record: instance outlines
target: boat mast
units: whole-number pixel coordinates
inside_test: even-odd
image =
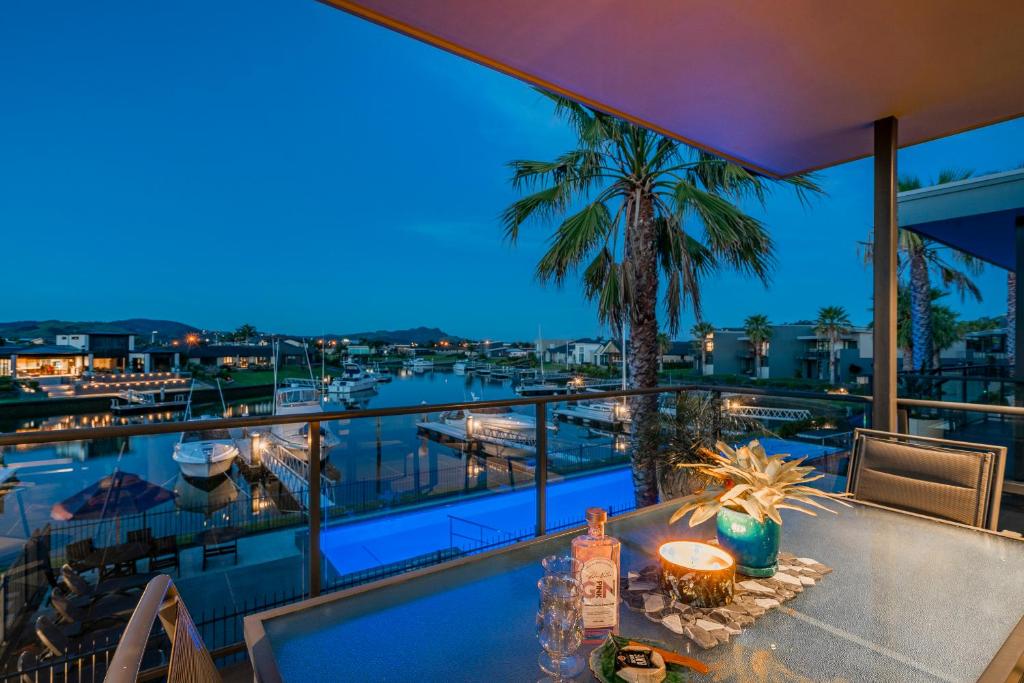
[[[278,356],[278,340],[274,337],[272,340],[273,362],[273,383],[274,387],[272,395],[272,414],[276,416],[277,404],[278,366],[279,359]]]
[[[540,360],[541,380],[543,384],[545,376],[544,365],[544,354],[542,333],[540,324],[538,327],[538,352]]]
[[[191,407],[192,395],[195,383],[194,375],[191,382],[185,411],[183,417],[183,421],[188,421],[191,416]],[[179,437],[179,443],[183,441],[185,433],[183,430]]]

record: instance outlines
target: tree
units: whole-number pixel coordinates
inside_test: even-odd
[[[930,315],[929,325],[932,330],[933,340],[933,351],[927,367],[939,367],[940,353],[962,338],[966,330],[957,320],[958,314],[949,307],[935,302],[945,297],[948,293],[933,287],[930,291],[928,308]],[[914,354],[914,341],[912,331],[912,314],[910,293],[908,289],[904,288],[899,291],[897,317],[897,344],[904,352],[904,359]],[[904,366],[905,371],[915,369],[908,366],[905,359]]]
[[[711,323],[704,321],[699,321],[691,328],[691,332],[696,340],[699,347],[701,375],[705,374],[707,345],[708,340],[714,334],[715,328]]]
[[[963,300],[968,293],[979,302],[982,298],[980,291],[972,279],[981,273],[984,265],[980,260],[965,253],[952,249],[909,230],[900,229],[898,239],[899,267],[901,272],[909,267],[909,285],[911,333],[913,354],[910,359],[904,359],[904,369],[925,370],[931,365],[933,356],[930,308],[931,279],[933,274],[939,278],[944,287],[954,287]],[[945,169],[940,171],[933,185],[940,185],[965,179],[971,176],[972,171]],[[898,188],[901,193],[923,187],[919,177],[905,176],[899,179]],[[870,260],[873,247],[869,241],[865,256]]]
[[[744,331],[753,349],[754,359],[754,379],[760,379],[762,362],[766,347],[772,335],[771,323],[766,315],[756,314],[746,318],[744,322]]]
[[[646,388],[657,386],[659,285],[664,277],[664,307],[670,333],[677,332],[681,309],[688,303],[699,318],[701,280],[725,267],[768,281],[773,261],[773,244],[763,225],[731,203],[747,199],[762,203],[775,181],[656,133],[541,90],[554,103],[556,114],[571,126],[578,140],[575,147],[551,161],[518,160],[511,163],[513,187],[525,194],[501,214],[506,235],[514,244],[523,225],[531,220],[557,224],[550,247],[540,260],[536,272],[539,281],[561,285],[569,275],[581,271],[585,297],[596,302],[599,320],[620,332],[628,324],[630,337],[628,355],[633,386]],[[657,502],[656,462],[660,443],[657,395],[635,396],[630,403],[633,426],[632,473],[638,507]],[[803,198],[820,190],[809,176],[798,176],[783,180]]]
[[[659,353],[659,362],[658,366],[659,372],[663,369],[663,365],[664,357],[671,349],[672,344],[670,335],[661,331],[657,336],[658,349]]]
[[[254,326],[249,324],[243,324],[237,328],[233,335],[233,340],[241,342],[249,342],[258,332]]]
[[[848,313],[842,306],[828,306],[819,309],[818,316],[814,330],[816,335],[828,341],[829,363],[829,380],[832,385],[837,384],[836,369],[836,351],[839,338],[849,330],[851,324]]]
[[[1015,355],[1016,347],[1016,332],[1015,328],[1016,322],[1016,277],[1014,272],[1007,273],[1007,302],[1006,325],[1007,334],[1006,337],[1006,347],[1007,361],[1012,371],[1016,361]]]

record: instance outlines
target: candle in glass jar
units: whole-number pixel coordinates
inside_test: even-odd
[[[661,585],[666,592],[680,602],[698,607],[714,607],[728,604],[732,599],[735,574],[735,561],[725,550],[709,544],[687,541],[677,541],[664,544],[659,548],[659,559],[661,567]]]

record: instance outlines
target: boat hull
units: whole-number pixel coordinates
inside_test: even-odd
[[[184,476],[201,479],[205,479],[221,475],[228,471],[239,452],[238,448],[233,444],[221,442],[191,442],[177,445],[172,456]]]

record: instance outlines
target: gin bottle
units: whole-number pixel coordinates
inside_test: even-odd
[[[602,640],[609,632],[617,632],[619,613],[620,542],[616,539],[605,535],[604,529],[608,514],[601,508],[594,507],[586,510],[587,532],[572,540],[572,554],[575,561],[576,573],[582,587],[583,597],[583,616],[585,636],[587,641]]]

